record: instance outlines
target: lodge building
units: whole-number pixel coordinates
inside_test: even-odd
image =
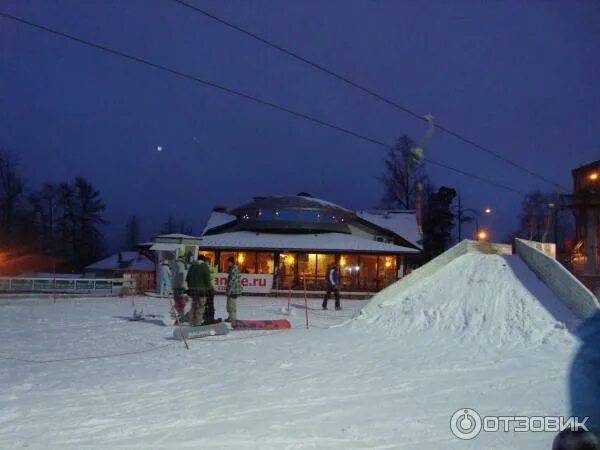
[[[219,208],[214,209],[200,237],[180,235],[157,236],[152,247],[160,259],[169,258],[174,250],[183,246],[190,256],[201,254],[218,266],[220,272],[227,272],[227,259],[233,257],[243,274],[272,276],[272,290],[294,290],[306,288],[310,290],[323,290],[326,283],[325,279],[328,268],[335,262],[339,267],[341,288],[345,291],[375,292],[394,282],[406,272],[408,266],[414,264],[420,257],[422,250],[415,211],[381,210],[355,211],[302,193],[297,195],[260,197],[233,209]]]

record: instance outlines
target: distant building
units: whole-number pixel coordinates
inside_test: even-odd
[[[155,274],[156,270],[154,261],[144,254],[137,251],[123,251],[114,254],[104,259],[85,267],[84,271],[86,278],[119,278],[130,279],[134,281],[136,292],[153,291],[156,284],[156,279]]]
[[[252,292],[262,276],[269,277],[273,289],[283,290],[304,288],[324,290],[327,270],[335,261],[339,268],[342,289],[346,291],[377,291],[391,284],[404,274],[408,265],[417,261],[422,252],[415,211],[384,211],[380,210],[356,211],[303,194],[284,196],[256,197],[250,202],[232,209],[216,208],[211,215],[200,237],[181,235],[158,236],[151,249],[159,253],[159,259],[168,259],[176,249],[182,248],[189,254],[202,254],[217,265],[222,273],[227,272],[227,259],[233,257],[247,279],[248,292]]]
[[[575,241],[573,247],[572,267],[576,275],[593,290],[600,284],[600,160],[577,168],[572,171],[574,186],[574,194],[562,196],[566,206],[572,210],[575,217]]]

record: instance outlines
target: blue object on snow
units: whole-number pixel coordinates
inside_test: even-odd
[[[596,434],[600,436],[600,311],[597,311],[580,325],[575,332],[576,336],[581,340],[582,344],[575,356],[572,363],[569,384],[571,408],[571,415],[579,418],[590,417],[585,426]]]

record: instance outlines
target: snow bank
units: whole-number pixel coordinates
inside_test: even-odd
[[[551,339],[571,339],[567,330],[574,329],[578,322],[576,317],[524,263],[518,256],[476,253],[467,253],[452,260],[433,274],[407,287],[400,281],[374,297],[372,301],[382,308],[365,308],[359,322],[363,326],[377,326],[394,336],[424,333],[438,340],[453,338],[463,341],[472,341],[484,346],[528,346],[547,342]]]

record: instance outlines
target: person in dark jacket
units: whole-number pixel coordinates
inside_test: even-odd
[[[569,385],[571,416],[580,418],[589,417],[586,425],[590,432],[600,438],[600,309],[584,321],[576,330],[575,335],[581,340],[582,344],[575,356],[571,365]]]
[[[187,274],[186,280],[188,285],[188,292],[192,299],[192,304],[189,321],[192,326],[197,326],[203,324],[207,292],[211,287],[212,284],[210,272],[207,264],[203,261],[196,260],[192,262]]]
[[[327,310],[327,305],[331,291],[334,293],[335,301],[335,310],[341,310],[340,300],[339,277],[339,273],[335,262],[330,268],[328,272],[326,277],[327,289],[322,305],[322,310]]]
[[[229,257],[228,260],[229,272],[226,290],[227,302],[226,307],[228,315],[226,322],[235,322],[237,319],[237,297],[242,294],[241,275],[233,257]]]

